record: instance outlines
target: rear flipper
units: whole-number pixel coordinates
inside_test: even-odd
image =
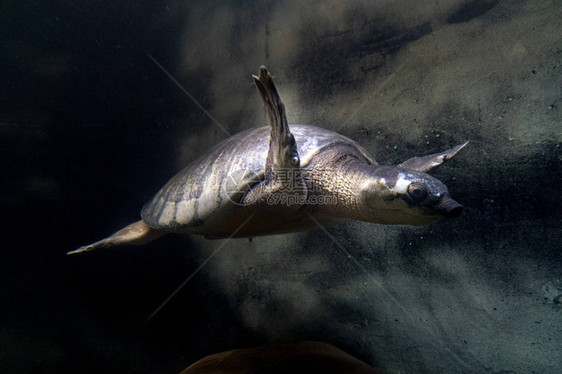
[[[159,231],[149,228],[143,220],[141,220],[129,225],[110,236],[92,244],[78,248],[78,249],[68,252],[67,255],[70,255],[85,252],[100,248],[106,248],[123,245],[141,245],[152,241],[165,234],[164,232]]]

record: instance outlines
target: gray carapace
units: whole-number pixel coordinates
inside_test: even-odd
[[[252,129],[230,137],[190,164],[176,175],[143,207],[140,220],[104,239],[70,252],[71,254],[126,244],[144,244],[165,234],[173,232],[204,235],[209,238],[248,237],[305,230],[322,223],[330,224],[341,219],[352,219],[384,224],[424,225],[442,217],[455,217],[461,214],[462,206],[451,198],[445,185],[427,173],[455,155],[466,143],[440,153],[422,157],[415,157],[395,166],[379,166],[360,145],[348,138],[322,128],[306,125],[288,125],[285,109],[271,76],[265,67],[261,67],[258,76],[253,77],[268,114],[270,126]]]

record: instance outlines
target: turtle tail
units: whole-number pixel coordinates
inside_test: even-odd
[[[89,245],[83,246],[75,250],[67,252],[67,255],[71,255],[85,252],[100,248],[108,248],[123,245],[141,245],[152,241],[165,234],[164,232],[152,229],[142,220],[141,220],[127,226],[106,238]]]

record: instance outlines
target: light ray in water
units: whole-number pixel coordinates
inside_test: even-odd
[[[352,255],[328,230],[313,216],[309,214],[309,216],[314,222],[336,245],[350,260],[370,278],[377,288],[378,288],[387,296],[409,317],[413,319],[414,318],[406,308],[384,287],[383,283],[367,270],[367,268]]]
[[[226,135],[231,136],[231,133],[215,118],[196,100],[194,96],[189,93],[185,87],[174,78],[170,72],[166,69],[149,53],[145,52],[146,54],[167,77],[188,97],[191,101],[221,129]]]
[[[220,244],[218,248],[213,251],[197,268],[197,269],[190,274],[182,284],[173,291],[168,298],[166,298],[154,312],[146,319],[145,323],[148,323],[168,302],[189,282],[209,261],[218,254],[221,249],[248,223],[255,214],[256,213],[252,213],[229,237]]]
[[[395,71],[391,73],[389,77],[378,85],[374,92],[368,95],[364,100],[359,106],[357,110],[347,117],[335,131],[337,132],[340,130],[360,112],[369,101],[370,101],[372,97],[378,93],[406,66],[407,62],[405,62],[398,67]]]
[[[442,349],[449,353],[453,359],[466,368],[469,367],[461,357],[446,346],[445,344],[440,338],[439,334],[435,333],[429,326],[425,324],[417,323],[417,318],[404,307],[397,298],[388,291],[381,281],[368,271],[366,267],[360,262],[331,234],[329,232],[315,217],[308,213],[308,214],[311,219],[336,245],[350,260],[370,278],[377,288],[378,288],[405,314],[412,324],[427,331],[433,338],[432,343],[435,347],[437,339],[443,343],[441,347],[436,347],[436,349]]]

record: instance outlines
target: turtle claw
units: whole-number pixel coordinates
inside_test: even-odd
[[[96,247],[93,245],[86,245],[88,246],[83,246],[75,250],[67,252],[66,255],[72,255],[81,253],[93,250]]]
[[[156,230],[151,229],[141,220],[127,226],[110,236],[106,238],[89,245],[83,246],[75,250],[67,252],[67,255],[72,255],[86,252],[101,248],[108,248],[126,244],[139,245],[147,243],[165,234],[164,233]]]
[[[112,245],[112,237],[109,237],[96,242],[89,245],[83,246],[75,250],[67,252],[66,255],[71,255],[88,252],[99,248],[104,248],[111,247]]]

